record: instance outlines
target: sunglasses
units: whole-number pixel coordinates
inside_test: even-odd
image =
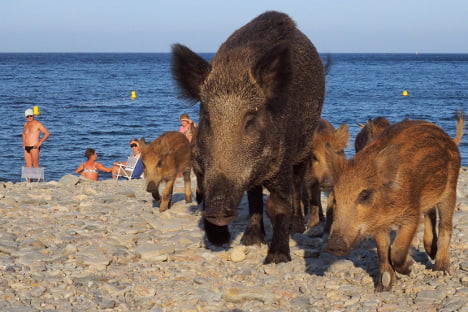
[[[26,116],[26,118],[34,117],[32,116],[34,115],[30,115]]]
[[[139,146],[137,144],[133,143],[131,144],[130,145],[131,148]]]

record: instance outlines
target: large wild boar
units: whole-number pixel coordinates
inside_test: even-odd
[[[368,144],[378,137],[384,130],[390,126],[390,122],[384,117],[377,117],[374,119],[368,119],[366,125],[359,125],[361,128],[360,132],[356,135],[355,144],[355,151],[358,152]]]
[[[336,157],[341,157],[344,161],[345,157],[344,150],[348,143],[349,137],[348,125],[344,124],[337,129],[334,128],[333,125],[326,120],[321,118],[314,132],[312,148],[312,157],[304,177],[304,186],[307,197],[307,202],[305,206],[309,206],[309,211],[308,226],[311,228],[315,226],[320,222],[325,221],[321,200],[321,191],[331,192],[333,187],[335,174],[332,172],[333,166],[327,162],[327,157],[326,155],[327,149],[336,154]],[[330,222],[332,218],[332,208],[330,205],[327,210],[327,224],[325,227],[325,232],[329,231]],[[330,194],[330,199],[333,199],[333,194]]]
[[[439,127],[429,122],[413,120],[406,120],[393,125],[386,129],[378,138],[356,154],[354,158],[347,163],[343,163],[342,170],[334,187],[335,199],[335,212],[327,249],[336,254],[345,255],[361,237],[369,235],[376,239],[380,273],[376,291],[390,290],[396,279],[396,272],[409,275],[412,261],[408,251],[422,215],[424,215],[424,248],[428,255],[435,260],[434,270],[449,271],[449,258],[448,251],[452,230],[452,220],[456,198],[456,188],[460,165],[460,156],[457,143],[461,137],[465,117],[459,114],[457,120],[457,137],[454,141]],[[390,233],[393,228],[397,230],[393,244],[390,248],[391,240]],[[439,217],[438,234],[435,227],[437,213]]]
[[[183,172],[185,191],[185,200],[187,204],[192,202],[190,170],[191,172],[191,153],[190,144],[185,135],[179,132],[171,131],[163,134],[154,140],[150,144],[146,144],[143,137],[139,142],[141,155],[144,166],[144,176],[146,183],[146,191],[152,193],[153,198],[157,201],[160,201],[160,212],[167,210],[171,206],[173,186],[178,173]],[[159,191],[159,186],[161,182],[166,182],[165,187],[161,198]]]
[[[203,213],[206,236],[211,242],[220,245],[231,241],[227,225],[236,218],[239,203],[244,191],[248,192],[249,206],[249,222],[241,242],[247,245],[265,242],[265,234],[262,216],[263,210],[262,185],[271,192],[267,204],[267,213],[273,224],[273,236],[265,263],[290,262],[289,237],[289,225],[298,221],[298,226],[304,228],[304,218],[291,219],[293,186],[293,179],[302,180],[306,162],[311,150],[311,138],[322,109],[325,85],[324,70],[321,59],[314,46],[287,15],[272,11],[262,14],[233,33],[221,46],[211,62],[206,61],[186,47],[178,44],[173,46],[173,75],[185,98],[200,102],[200,115],[198,133],[192,152],[195,172],[203,195]]]

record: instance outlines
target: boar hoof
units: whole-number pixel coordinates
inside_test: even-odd
[[[157,192],[152,192],[152,196],[155,201],[160,202],[161,199],[159,193]]]
[[[377,286],[376,291],[379,292],[386,291],[390,291],[392,287],[392,278],[390,273],[388,272],[383,272],[380,277],[380,280],[378,285]]]
[[[306,229],[305,226],[305,224],[303,219],[301,216],[297,216],[295,217],[291,217],[290,232],[291,233],[304,233]]]
[[[260,245],[265,243],[265,234],[258,225],[255,227],[251,227],[247,228],[242,237],[241,242],[244,245],[248,246],[257,244]]]
[[[450,275],[451,275],[450,267],[448,261],[437,261],[437,259],[433,268],[433,271],[441,271],[445,272]]]
[[[394,264],[393,266],[396,272],[401,273],[399,274],[409,275],[411,272],[411,268],[412,262],[411,258],[407,258],[403,264],[401,265]]]
[[[265,264],[276,263],[274,264],[290,262],[291,261],[291,257],[289,253],[286,254],[277,252],[275,253],[268,253],[268,254],[264,262],[264,264]]]

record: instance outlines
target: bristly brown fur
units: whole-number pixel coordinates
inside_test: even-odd
[[[457,138],[452,140],[444,131],[434,124],[425,121],[405,120],[386,128],[378,138],[358,152],[353,159],[343,166],[334,189],[335,197],[335,213],[328,244],[328,250],[338,254],[345,254],[361,236],[370,235],[375,237],[379,259],[380,273],[376,288],[377,291],[390,290],[396,279],[395,271],[404,274],[409,274],[412,261],[408,251],[422,214],[425,220],[424,247],[428,255],[436,261],[433,269],[450,272],[448,251],[452,229],[452,217],[454,212],[456,196],[456,188],[460,166],[460,156],[456,141],[461,135],[462,118],[457,118]],[[390,246],[390,232],[391,228],[399,228],[392,246]],[[439,216],[439,234],[436,230],[436,215]]]
[[[144,167],[144,175],[146,183],[146,190],[151,193],[153,197],[156,201],[160,201],[160,213],[170,208],[172,199],[173,185],[177,176],[180,172],[184,174],[185,195],[185,201],[189,204],[192,200],[190,175],[191,167],[191,157],[190,144],[185,135],[179,132],[171,131],[163,134],[147,145],[143,137],[139,140],[139,144]],[[159,186],[162,181],[166,183],[163,193],[161,198],[159,192]]]
[[[325,90],[325,79],[322,61],[313,44],[296,26],[293,20],[284,13],[268,11],[236,30],[221,46],[209,63],[197,56],[187,48],[177,45],[173,47],[173,75],[184,97],[200,102],[200,117],[197,137],[192,141],[193,165],[200,191],[198,196],[203,202],[205,231],[209,240],[217,245],[229,243],[230,235],[226,226],[236,218],[238,205],[243,193],[247,191],[249,199],[249,224],[242,239],[243,244],[263,243],[265,239],[263,216],[262,185],[270,191],[267,207],[269,216],[275,225],[273,237],[265,262],[270,263],[286,262],[290,260],[289,240],[288,236],[290,225],[295,230],[304,230],[304,218],[292,219],[290,198],[301,193],[297,186],[302,184],[305,167],[312,148],[311,138],[321,113]]]

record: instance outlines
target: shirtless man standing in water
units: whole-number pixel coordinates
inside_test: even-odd
[[[41,122],[34,120],[34,115],[32,109],[27,109],[25,112],[25,117],[27,121],[24,125],[22,136],[23,145],[25,162],[27,167],[39,167],[39,159],[40,147],[45,140],[49,137],[50,133]],[[40,137],[41,131],[43,135],[41,140]]]

